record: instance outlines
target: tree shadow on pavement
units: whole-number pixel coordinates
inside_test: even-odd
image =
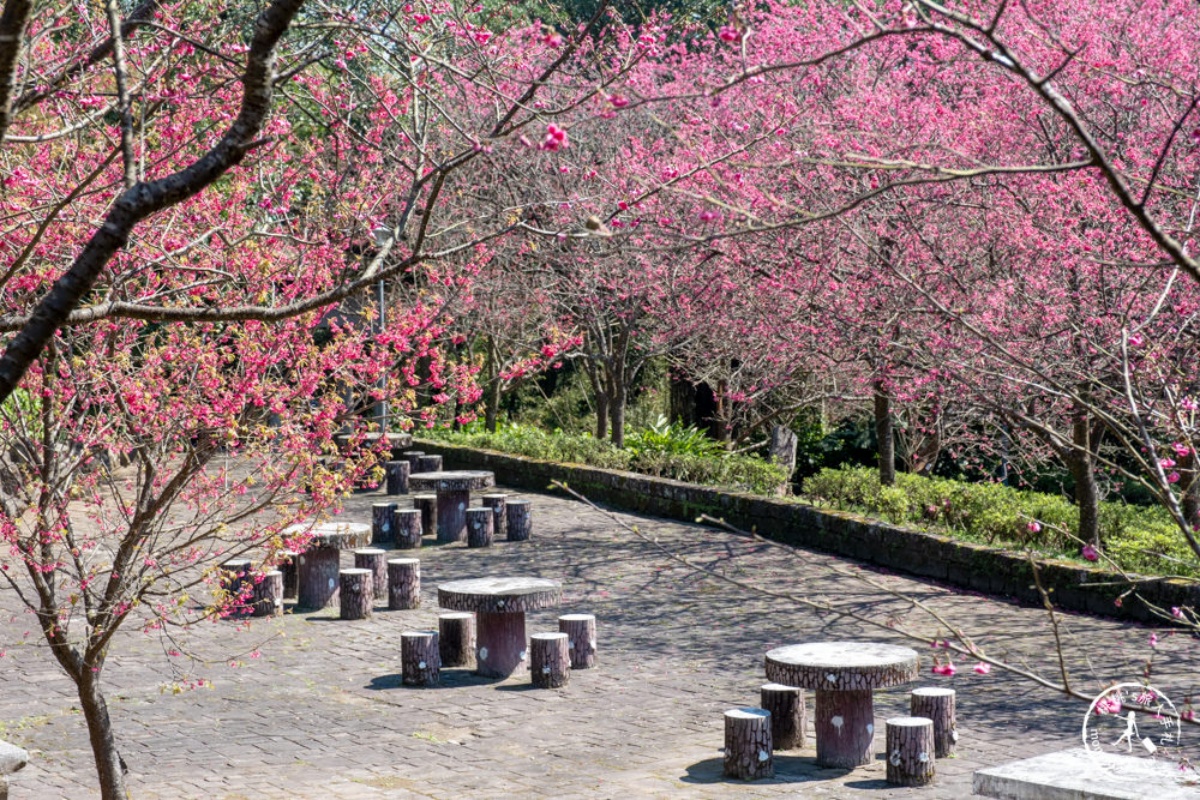
[[[774,760],[775,774],[774,778],[748,782],[726,777],[723,772],[724,762],[722,758],[706,759],[686,767],[686,774],[679,779],[685,783],[704,784],[727,783],[733,785],[745,784],[760,785],[771,783],[798,783],[835,780],[848,773],[848,770],[819,767],[811,757],[775,755]]]

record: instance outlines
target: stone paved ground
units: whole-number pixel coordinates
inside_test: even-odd
[[[741,798],[745,797],[966,798],[974,769],[1077,744],[1085,707],[1011,676],[975,676],[967,665],[952,679],[929,675],[929,649],[923,649],[922,683],[948,685],[958,690],[960,757],[939,762],[935,788],[902,791],[885,785],[883,761],[851,772],[815,767],[812,747],[776,756],[776,779],[745,784],[721,778],[722,711],[757,702],[764,651],[783,644],[827,638],[903,641],[893,634],[745,591],[681,567],[598,512],[561,497],[536,495],[535,540],[473,551],[460,546],[422,548],[423,609],[403,612],[378,611],[370,621],[340,622],[334,609],[257,623],[247,632],[231,622],[207,625],[190,635],[190,646],[213,660],[201,673],[214,687],[175,694],[161,689],[173,679],[159,639],[131,632],[118,642],[106,673],[110,702],[133,796],[141,798]],[[498,682],[444,669],[440,688],[414,689],[399,685],[399,632],[436,626],[436,585],[443,580],[490,575],[532,575],[563,580],[565,598],[560,608],[529,614],[529,630],[555,630],[558,613],[591,612],[599,618],[600,668],[576,672],[564,691],[532,690],[525,675]],[[30,620],[14,611],[14,599],[1,593],[0,736],[33,751],[32,765],[14,777],[12,798],[96,797],[85,730],[68,685],[37,646],[20,644]],[[824,565],[850,562],[806,553],[798,556],[709,528],[621,515],[668,548],[738,578],[868,611],[881,620],[906,618],[906,605],[851,578],[832,576]],[[935,606],[996,652],[1051,675],[1056,669],[1046,614],[892,575],[881,579]],[[1073,672],[1086,690],[1097,691],[1110,679],[1135,679],[1148,653],[1148,628],[1067,615],[1062,620]],[[1198,689],[1200,650],[1193,639],[1166,637],[1155,657],[1155,685],[1177,699]],[[908,707],[904,689],[877,693],[877,726]],[[368,522],[372,494],[353,497],[346,518]],[[229,656],[257,649],[262,653],[230,667]]]

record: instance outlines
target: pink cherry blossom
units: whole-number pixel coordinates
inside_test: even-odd
[[[1095,562],[1099,560],[1100,556],[1099,552],[1096,547],[1090,544],[1085,544],[1081,550],[1082,557],[1089,561]]]

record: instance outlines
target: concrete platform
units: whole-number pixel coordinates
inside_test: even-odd
[[[1004,800],[1141,800],[1145,798],[1156,800],[1195,800],[1200,797],[1200,776],[1194,771],[1182,771],[1171,761],[1088,751],[1083,747],[1025,759],[1000,766],[975,771],[973,781],[974,794]]]

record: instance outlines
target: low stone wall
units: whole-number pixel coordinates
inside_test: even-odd
[[[847,512],[815,508],[798,502],[722,490],[626,472],[550,462],[464,447],[433,440],[419,440],[413,445],[426,452],[442,454],[447,469],[485,469],[494,471],[503,485],[542,491],[551,490],[551,481],[558,480],[593,501],[641,513],[694,522],[702,513],[776,541],[835,554],[1005,598],[1041,605],[1041,598],[1034,584],[1033,569],[1025,554],[888,524]],[[1130,587],[1118,574],[1072,562],[1047,559],[1038,561],[1038,574],[1057,608],[1145,621],[1157,619],[1140,600],[1131,594],[1118,600]],[[1146,601],[1168,610],[1176,605],[1200,608],[1200,582],[1176,579],[1153,579],[1138,583],[1137,591]]]

